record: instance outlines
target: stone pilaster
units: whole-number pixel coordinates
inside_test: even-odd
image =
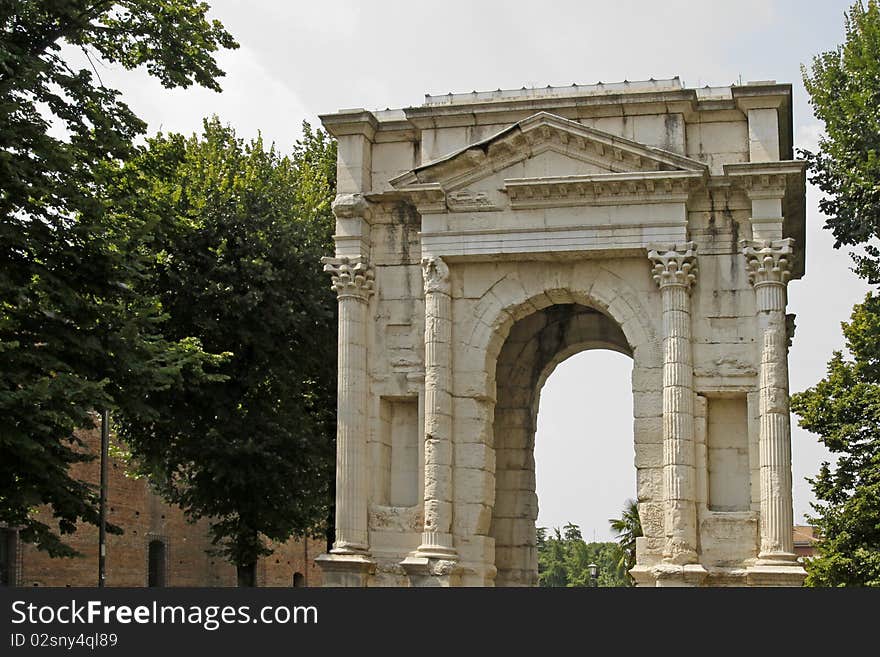
[[[457,555],[452,540],[452,514],[453,494],[452,462],[453,454],[452,431],[451,360],[452,316],[450,292],[449,269],[440,257],[422,259],[425,299],[425,404],[424,447],[425,451],[424,526],[422,542],[417,551],[418,556],[455,559]]]
[[[761,518],[759,563],[796,564],[793,547],[792,528],[793,524],[788,364],[788,333],[786,315],[787,289],[793,252],[793,239],[786,239],[747,242],[741,242],[750,282],[755,289],[756,299],[757,339],[761,349],[759,377],[759,447]]]
[[[696,257],[694,244],[690,242],[680,245],[661,245],[649,251],[649,258],[653,264],[653,277],[660,289],[662,304],[663,336],[663,481],[665,513],[664,524],[665,536],[664,561],[671,564],[683,565],[697,562],[696,544],[694,399],[690,300],[690,289],[696,278]]]
[[[367,456],[366,449],[368,432],[367,329],[369,298],[373,292],[374,272],[364,257],[323,258],[325,272],[332,275],[332,287],[337,293],[339,306],[338,319],[338,367],[336,537],[331,554],[342,555],[369,555],[369,544],[367,520]]]

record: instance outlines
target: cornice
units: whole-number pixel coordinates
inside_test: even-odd
[[[788,84],[762,83],[760,84],[738,85],[731,87],[731,94],[738,107],[745,112],[751,109],[777,109],[789,107],[792,93],[792,86]]]
[[[674,110],[681,112],[691,111],[695,108],[697,100],[696,90],[690,89],[677,90],[615,93],[609,94],[538,97],[527,97],[502,101],[492,101],[443,105],[433,105],[404,108],[407,119],[417,127],[423,129],[508,122],[498,117],[513,114],[533,114],[540,111],[553,110],[587,116],[596,112],[608,115],[607,108],[619,114],[637,114],[639,105],[681,105]]]
[[[505,189],[513,209],[522,209],[576,205],[621,205],[664,202],[686,202],[693,191],[704,186],[707,176],[699,172],[681,171],[648,172],[520,179],[505,179]]]
[[[349,110],[344,110],[334,114],[319,115],[319,119],[327,132],[336,138],[352,135],[361,135],[370,141],[374,139],[379,123],[374,114],[361,108]]]
[[[806,162],[799,160],[786,160],[777,162],[729,163],[723,165],[724,175],[736,186],[744,189],[751,198],[779,198],[784,194],[787,186],[792,183],[802,185],[805,178]]]

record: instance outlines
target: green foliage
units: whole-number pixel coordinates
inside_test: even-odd
[[[567,523],[561,532],[557,527],[553,531],[553,536],[547,537],[547,528],[538,528],[537,533],[538,539],[539,587],[592,587],[593,583],[590,576],[589,565],[594,562],[599,568],[597,582],[599,587],[625,587],[631,585],[629,577],[624,569],[620,565],[620,554],[617,544],[609,542],[586,543],[583,539],[579,527],[571,523]]]
[[[880,283],[880,250],[877,245],[880,234],[880,6],[876,0],[869,0],[866,5],[860,1],[849,10],[845,23],[846,42],[835,50],[822,53],[814,58],[810,69],[803,68],[803,78],[816,116],[824,122],[826,136],[819,140],[819,153],[803,152],[809,164],[811,180],[826,195],[820,202],[820,208],[828,217],[825,227],[833,231],[836,249],[843,245],[862,245],[865,255],[853,255],[857,273],[872,283]]]
[[[817,476],[809,481],[819,502],[813,506],[818,515],[809,519],[819,529],[818,556],[807,562],[807,584],[814,586],[880,586],[880,340],[880,296],[871,295],[855,307],[850,322],[842,324],[850,359],[837,351],[828,365],[826,377],[815,386],[792,397],[792,408],[800,417],[800,426],[819,435],[819,440],[838,458],[835,464],[823,463]]]
[[[623,569],[628,573],[636,564],[636,539],[643,535],[639,516],[638,505],[635,500],[629,499],[625,504],[621,518],[609,520],[611,529],[617,533],[617,542],[619,550],[619,567]]]
[[[148,180],[134,202],[142,212],[167,218],[155,235],[156,271],[146,291],[160,300],[168,316],[163,330],[171,340],[195,335],[209,352],[229,355],[215,370],[215,380],[196,386],[175,387],[149,394],[149,405],[161,407],[163,413],[123,417],[120,433],[135,457],[135,464],[170,502],[180,505],[191,519],[209,518],[215,544],[231,562],[246,570],[270,550],[266,539],[278,541],[319,531],[327,514],[334,462],[336,371],[336,300],[320,264],[320,257],[332,251],[333,216],[330,207],[335,187],[336,142],[307,125],[291,156],[284,156],[258,139],[245,143],[215,117],[205,122],[202,136],[161,135],[149,140],[148,149],[126,167],[126,180]],[[120,185],[120,195],[128,195],[129,185]]]
[[[221,47],[237,47],[222,25],[206,20],[207,5],[188,0],[119,0],[115,2],[87,2],[80,0],[19,0],[0,4],[0,330],[0,523],[20,528],[20,537],[55,555],[75,554],[60,536],[74,530],[78,521],[97,522],[96,495],[90,486],[69,476],[68,466],[89,459],[73,430],[93,426],[93,410],[109,409],[115,414],[152,415],[151,393],[183,382],[198,383],[217,362],[189,335],[167,339],[162,333],[163,309],[156,299],[142,293],[142,284],[151,269],[150,242],[156,219],[130,213],[126,205],[110,203],[108,190],[119,185],[121,162],[138,152],[132,141],[145,127],[113,90],[105,87],[86,69],[76,69],[62,55],[62,47],[78,48],[91,60],[118,62],[128,69],[143,65],[167,87],[185,87],[195,83],[216,89],[220,74],[212,55]],[[34,518],[33,510],[42,503],[50,507],[61,533]]]
[[[825,378],[810,389],[792,397],[792,410],[800,416],[800,425],[815,434],[837,458],[836,464],[823,463],[817,476],[810,481],[818,502],[812,506],[817,515],[809,520],[819,529],[818,558],[807,562],[808,586],[880,586],[880,411],[880,298],[871,294],[853,310],[850,322],[843,325],[849,356],[837,351],[829,362]],[[824,122],[827,136],[820,140],[820,153],[806,153],[813,181],[826,194],[819,206],[828,216],[825,227],[833,231],[837,247],[844,245],[862,246],[864,255],[853,254],[856,272],[871,283],[880,283],[880,157],[880,4],[875,0],[853,5],[845,19],[845,44],[814,58],[810,72],[804,67],[804,79],[816,116]]]

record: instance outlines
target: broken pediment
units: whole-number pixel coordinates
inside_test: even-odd
[[[619,137],[546,112],[541,112],[515,124],[488,138],[397,177],[390,182],[398,191],[411,193],[419,205],[428,204],[440,212],[439,203],[451,211],[481,211],[499,209],[504,206],[532,205],[532,199],[539,198],[550,204],[561,198],[563,203],[592,202],[609,195],[616,195],[615,203],[626,202],[624,198],[658,193],[687,192],[695,181],[702,181],[709,173],[706,165],[686,157]]]

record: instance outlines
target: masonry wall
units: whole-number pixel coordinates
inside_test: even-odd
[[[146,479],[135,479],[126,475],[124,462],[112,457],[108,469],[108,522],[121,527],[125,532],[121,535],[107,534],[106,563],[106,587],[145,587],[148,582],[148,546],[151,541],[160,540],[165,544],[165,585],[176,587],[236,586],[236,569],[221,557],[209,555],[211,545],[207,519],[193,524],[187,522],[181,510],[165,503],[151,491]],[[62,538],[83,556],[70,558],[52,558],[28,544],[19,544],[17,585],[22,586],[95,586],[97,582],[98,558],[98,528],[90,525],[81,525],[74,534]],[[326,550],[325,541],[309,539],[308,543],[294,540],[278,546],[274,554],[260,560],[257,569],[257,586],[292,586],[294,573],[302,573],[304,586],[321,586],[321,571],[313,559]],[[100,477],[98,459],[74,466],[73,476],[97,485]],[[78,432],[89,451],[98,454],[100,449],[100,429]],[[44,510],[40,514],[45,522],[52,523],[51,514]]]

